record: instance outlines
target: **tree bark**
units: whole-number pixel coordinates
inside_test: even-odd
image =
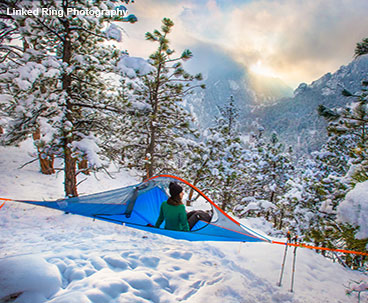
[[[37,149],[39,162],[42,175],[43,174],[50,175],[55,173],[54,164],[54,156],[53,154],[49,154],[43,151],[41,146],[35,142],[35,145]],[[41,134],[39,129],[38,129],[33,133],[33,137],[34,141],[40,140],[41,138]]]
[[[46,153],[38,151],[38,154],[40,166],[42,174],[50,175],[55,173],[54,164],[54,155],[47,155]]]
[[[225,211],[230,199],[229,198],[229,194],[226,192],[224,195],[223,200],[221,205],[221,209],[224,211]]]
[[[71,146],[74,140],[73,130],[64,130],[64,142],[63,146],[64,154],[64,187],[65,193],[67,197],[74,197],[78,196],[77,188],[76,167],[76,159],[72,155]],[[62,84],[63,90],[67,93],[66,104],[66,109],[65,120],[73,124],[73,108],[72,103],[70,99],[71,93],[71,85],[72,79],[70,74],[66,73],[62,76]],[[68,65],[70,64],[72,55],[72,47],[70,39],[71,33],[69,21],[66,18],[63,22],[65,32],[63,42],[63,52],[62,61]],[[63,8],[65,15],[67,11],[68,1],[63,1]]]
[[[276,192],[272,191],[270,197],[270,202],[274,203],[272,202],[274,202],[275,193]]]
[[[190,190],[187,202],[186,201],[186,206],[191,206],[191,204],[193,197],[194,193],[194,189],[192,188],[190,188]],[[193,183],[193,184],[196,188],[196,186],[199,180],[199,177],[195,179]]]
[[[77,185],[76,178],[76,161],[72,156],[71,151],[69,147],[70,140],[65,140],[64,149],[65,164],[64,170],[65,174],[64,183],[65,192],[66,196],[71,197],[77,197],[78,195],[77,188],[76,183]]]
[[[88,164],[88,160],[86,159],[84,159],[78,162],[78,170],[84,174],[86,175],[90,175],[90,170]]]
[[[149,157],[149,162],[147,172],[148,176],[146,177],[151,178],[154,174],[155,159],[154,157],[156,141],[156,130],[152,122],[151,124],[150,143],[147,151],[150,156]]]
[[[157,68],[157,74],[152,88],[152,92],[150,95],[150,99],[153,110],[152,119],[150,123],[150,140],[149,145],[147,150],[150,155],[150,162],[148,168],[148,178],[154,177],[155,169],[155,163],[156,141],[156,134],[157,130],[155,125],[157,117],[159,104],[159,90],[161,86],[161,80],[160,82],[161,72],[162,67],[166,63],[159,61]],[[162,41],[159,48],[159,52],[162,53]],[[166,33],[163,37],[166,38]]]

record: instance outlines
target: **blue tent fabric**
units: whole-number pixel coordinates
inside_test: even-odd
[[[149,232],[163,235],[178,239],[182,239],[192,241],[224,241],[257,242],[269,242],[269,240],[248,228],[243,228],[241,224],[230,218],[217,207],[212,201],[213,214],[211,222],[207,222],[199,221],[190,232],[167,230],[163,228],[164,222],[160,228],[156,228],[148,225],[154,225],[159,215],[160,207],[162,202],[168,200],[168,195],[166,191],[169,183],[178,180],[168,177],[158,177],[134,186],[130,186],[101,193],[53,201],[16,201],[38,205],[59,210],[70,213],[89,217],[124,225]]]

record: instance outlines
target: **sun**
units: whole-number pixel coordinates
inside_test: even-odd
[[[269,67],[264,65],[262,61],[258,59],[257,63],[253,64],[250,66],[250,70],[252,73],[266,77],[277,77],[277,74]]]

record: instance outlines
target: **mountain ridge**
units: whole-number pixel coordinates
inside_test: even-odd
[[[342,91],[345,89],[353,93],[358,93],[361,89],[361,82],[368,77],[368,54],[355,59],[347,65],[343,65],[334,73],[327,73],[310,84],[301,83],[294,92],[294,96],[290,98],[282,98],[276,104],[256,109],[253,113],[255,118],[259,119],[267,132],[276,131],[285,141],[303,151],[310,152],[321,147],[327,138],[326,123],[323,118],[318,116],[317,108],[320,104],[330,108],[345,106],[353,100],[342,95]]]

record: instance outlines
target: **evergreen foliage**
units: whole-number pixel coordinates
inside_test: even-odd
[[[257,135],[253,135],[253,164],[252,162],[250,171],[253,180],[249,190],[256,196],[274,203],[285,191],[286,182],[290,179],[294,169],[292,156],[293,152],[291,147],[285,149],[285,145],[279,141],[278,135],[274,131],[268,139],[263,137],[263,129],[261,129]]]
[[[131,125],[130,130],[126,130],[123,135],[124,141],[132,143],[123,146],[124,161],[142,172],[142,177],[145,178],[162,173],[176,173],[183,167],[183,163],[190,146],[194,144],[193,139],[198,135],[193,123],[193,119],[189,113],[183,106],[183,98],[192,92],[196,88],[205,86],[193,82],[202,80],[201,74],[191,75],[184,70],[183,62],[191,58],[193,54],[187,49],[179,56],[174,57],[175,51],[170,48],[168,36],[174,24],[169,18],[163,18],[161,31],[147,32],[145,36],[148,41],[158,44],[158,48],[150,57],[150,62],[153,70],[143,75],[138,74],[138,79],[130,85],[131,90],[129,100],[134,103],[135,109],[129,117]]]
[[[366,250],[368,239],[356,239],[355,235],[359,229],[359,226],[353,226],[346,222],[337,222],[337,211],[341,202],[345,199],[347,193],[354,188],[357,183],[368,180],[367,169],[367,125],[368,119],[367,104],[368,98],[366,81],[362,81],[362,91],[358,94],[353,94],[346,90],[342,91],[343,96],[351,99],[351,103],[344,107],[332,109],[321,106],[318,109],[319,114],[329,122],[327,127],[329,138],[322,151],[315,154],[315,159],[319,166],[321,177],[313,182],[311,197],[320,208],[315,219],[306,235],[306,239],[314,241],[318,245],[336,248],[344,248],[362,251]],[[345,264],[353,268],[362,268],[365,262],[362,258],[345,255],[343,259]],[[357,44],[355,54],[356,58],[368,52],[366,38],[362,42]]]
[[[210,129],[205,139],[205,145],[209,148],[203,158],[207,161],[207,173],[211,175],[205,179],[208,185],[205,188],[209,187],[211,196],[217,201],[219,201],[220,207],[224,210],[230,210],[240,202],[244,195],[244,190],[243,181],[245,177],[245,164],[246,152],[240,138],[238,115],[238,110],[235,105],[232,95],[229,100],[223,107],[219,107],[219,117],[216,118],[216,125]]]
[[[355,56],[356,58],[362,55],[367,54],[368,54],[368,38],[366,38],[361,41],[362,42],[357,43],[355,50]]]
[[[106,24],[120,19],[105,15],[90,17],[67,13],[68,8],[85,9],[114,9],[118,2],[114,1],[97,1],[91,2],[86,0],[70,1],[55,1],[49,0],[37,2],[21,1],[16,3],[26,9],[44,8],[64,11],[64,16],[60,17],[45,14],[26,16],[19,15],[13,16],[13,21],[28,48],[15,61],[9,57],[1,64],[1,95],[7,100],[4,110],[12,120],[3,138],[4,144],[16,144],[39,129],[41,134],[36,144],[45,154],[64,158],[65,186],[66,196],[77,196],[76,166],[78,161],[88,160],[91,166],[100,167],[101,163],[98,154],[99,142],[96,137],[104,124],[105,116],[104,111],[120,111],[119,96],[108,91],[110,85],[105,75],[112,70],[119,55],[119,51],[102,43],[108,39],[104,29]]]

